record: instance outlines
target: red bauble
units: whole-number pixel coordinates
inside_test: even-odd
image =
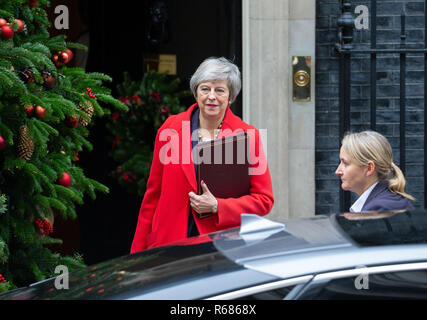
[[[18,24],[18,28],[16,32],[19,33],[21,33],[24,29],[25,25],[24,24],[21,20],[17,19],[15,19],[15,22]]]
[[[61,52],[58,56],[59,61],[66,64],[67,63],[70,61],[69,55],[65,52]]]
[[[52,60],[56,67],[59,67],[60,65],[59,56],[57,55],[53,55],[52,58]]]
[[[63,172],[62,177],[58,179],[57,183],[58,182],[61,185],[65,187],[69,187],[71,184],[71,179],[70,175],[66,172]]]
[[[7,21],[3,18],[0,18],[0,27],[5,26],[3,25],[7,25]]]
[[[73,115],[69,117],[66,120],[66,125],[71,128],[75,128],[79,125],[79,121],[77,116]]]
[[[0,150],[3,150],[7,145],[3,137],[0,136]]]
[[[3,39],[11,39],[13,37],[14,33],[13,29],[8,25],[3,25],[1,28],[1,35]]]
[[[45,117],[46,113],[46,112],[45,108],[44,108],[40,106],[36,106],[35,109],[35,114],[37,118],[42,119]]]
[[[32,117],[34,114],[34,106],[30,105],[31,106],[27,106],[25,109],[25,111],[28,117]]]
[[[74,55],[72,50],[68,49],[67,48],[64,52],[68,54],[69,58],[69,62],[73,57]]]

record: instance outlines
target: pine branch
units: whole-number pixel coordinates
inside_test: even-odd
[[[109,193],[109,188],[106,186],[102,184],[95,180],[88,178],[84,179],[91,185],[92,185],[94,189],[106,194],[107,193]]]
[[[28,126],[30,130],[32,139],[33,139],[35,145],[42,146],[46,144],[48,140],[48,136],[44,134],[43,133],[39,128],[36,123],[39,122],[39,121],[35,119],[31,119],[28,123]],[[40,151],[40,149],[37,150]]]
[[[9,253],[8,252],[6,243],[0,238],[0,263],[2,264],[6,263],[6,262],[8,258]]]
[[[96,97],[101,101],[105,103],[109,104],[113,106],[117,109],[125,112],[129,111],[129,109],[125,104],[118,100],[110,96],[102,94],[97,94]]]
[[[10,89],[13,85],[14,83],[12,79],[11,80],[8,74],[8,71],[6,71],[2,68],[0,68],[0,85],[4,88],[6,89]]]
[[[44,196],[40,194],[39,194],[34,197],[38,204],[41,206],[46,208],[50,206],[50,203],[48,197]]]
[[[33,274],[34,275],[37,282],[43,280],[44,278],[43,274],[39,267],[38,266],[34,261],[31,265],[31,267]]]
[[[76,255],[73,257],[68,256],[62,257],[60,257],[58,261],[58,264],[61,264],[69,266],[70,271],[82,268],[84,265],[83,261],[81,256]]]
[[[34,192],[34,190],[41,193],[43,190],[43,189],[38,178],[39,172],[38,168],[36,166],[29,162],[26,162],[23,167],[23,171],[27,174],[32,181],[33,182],[31,190]]]
[[[63,202],[57,199],[50,197],[52,198],[48,198],[50,207],[57,209],[61,212],[66,212],[68,207],[67,206],[63,204]]]
[[[6,84],[8,88],[7,89],[12,91],[16,93],[17,95],[21,95],[28,94],[27,88],[26,87],[22,81],[17,75],[16,73],[9,70],[5,68],[0,67],[0,72],[2,83],[4,80],[4,84]]]
[[[26,162],[24,159],[20,158],[18,158],[6,157],[4,161],[4,170],[14,173],[15,169],[20,170],[23,168]]]
[[[105,113],[103,108],[102,108],[96,100],[92,100],[91,102],[94,109],[94,114],[100,117],[104,116]],[[108,114],[109,110],[105,110]]]
[[[59,196],[61,196],[65,199],[70,199],[74,202],[78,203],[79,204],[83,204],[83,198],[76,192],[70,187],[66,187],[59,185],[55,185],[56,190],[59,198]],[[73,180],[73,177],[70,173],[70,175],[72,178]]]
[[[71,42],[67,42],[66,45],[69,49],[70,48],[81,50],[86,52],[88,51],[88,47],[80,43]]]
[[[57,172],[54,170],[48,165],[44,163],[40,163],[39,166],[39,170],[42,172],[48,177],[49,181],[54,181],[57,177]]]
[[[92,72],[87,74],[87,78],[95,80],[99,80],[108,82],[112,82],[112,78],[109,76],[105,74],[101,73]]]
[[[38,42],[35,43],[31,42],[27,42],[22,45],[22,48],[35,53],[43,54],[48,57],[52,54],[51,53],[48,47]]]
[[[43,44],[51,50],[49,51],[63,51],[67,49],[65,41],[66,36],[64,35],[60,35],[55,37],[39,41]]]
[[[13,139],[14,135],[12,131],[9,127],[8,127],[2,122],[0,122],[0,133],[6,141],[8,145],[13,145],[14,143]]]
[[[73,206],[69,206],[71,207],[68,207],[68,217],[72,219],[76,219],[77,218],[77,214],[74,207]]]
[[[0,9],[0,16],[6,19],[8,19],[8,20],[13,18],[14,16],[9,12],[5,10]]]
[[[51,126],[47,123],[42,121],[36,121],[35,124],[39,129],[45,131],[47,136],[48,135],[58,136],[59,134],[58,130],[57,130]]]
[[[55,170],[57,173],[57,174],[61,173],[67,169],[71,164],[69,159],[68,158],[61,154],[56,152],[53,152],[49,154],[49,157],[51,161],[51,163],[50,163],[54,171]]]
[[[44,236],[43,238],[42,236],[41,243],[45,245],[48,244],[63,244],[63,240],[62,240],[58,238],[53,238],[46,236]]]

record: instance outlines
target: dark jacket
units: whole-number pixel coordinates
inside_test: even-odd
[[[398,194],[391,192],[388,188],[388,181],[380,181],[374,188],[368,197],[361,211],[379,211],[402,210],[413,210],[414,207],[408,198],[406,198]]]

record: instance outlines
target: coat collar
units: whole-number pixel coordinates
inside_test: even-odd
[[[379,194],[388,188],[389,183],[388,180],[379,180],[378,183],[371,192],[365,202],[362,208],[363,211],[363,208]]]
[[[198,109],[198,104],[196,103],[191,106],[185,111],[177,115],[171,123],[170,122],[169,128],[174,129],[178,133],[181,138],[181,147],[186,146],[191,148],[191,116],[196,107]],[[227,108],[222,126],[221,133],[224,132],[224,134],[220,134],[219,137],[226,136],[232,134],[234,129],[240,128],[244,129],[245,125],[247,126],[240,118],[234,115],[230,108]],[[195,192],[197,192],[196,176],[195,175],[194,162],[191,156],[191,163],[184,163],[184,161],[180,161],[181,167],[189,183]],[[231,130],[224,130],[229,129]]]
[[[172,123],[171,121],[170,128],[176,130],[180,134],[183,128],[182,121],[191,121],[191,116],[195,108],[198,108],[198,104],[196,103],[192,105],[186,110],[177,116]],[[244,122],[237,116],[233,113],[229,107],[226,110],[222,127],[223,128],[233,129],[243,127]]]

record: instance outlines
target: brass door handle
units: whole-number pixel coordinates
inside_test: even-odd
[[[292,100],[299,102],[307,102],[311,101],[311,56],[292,56],[292,72],[293,76],[292,87]]]
[[[306,86],[309,84],[310,80],[310,76],[307,71],[302,70],[298,70],[294,75],[294,82],[297,86],[302,87]]]

